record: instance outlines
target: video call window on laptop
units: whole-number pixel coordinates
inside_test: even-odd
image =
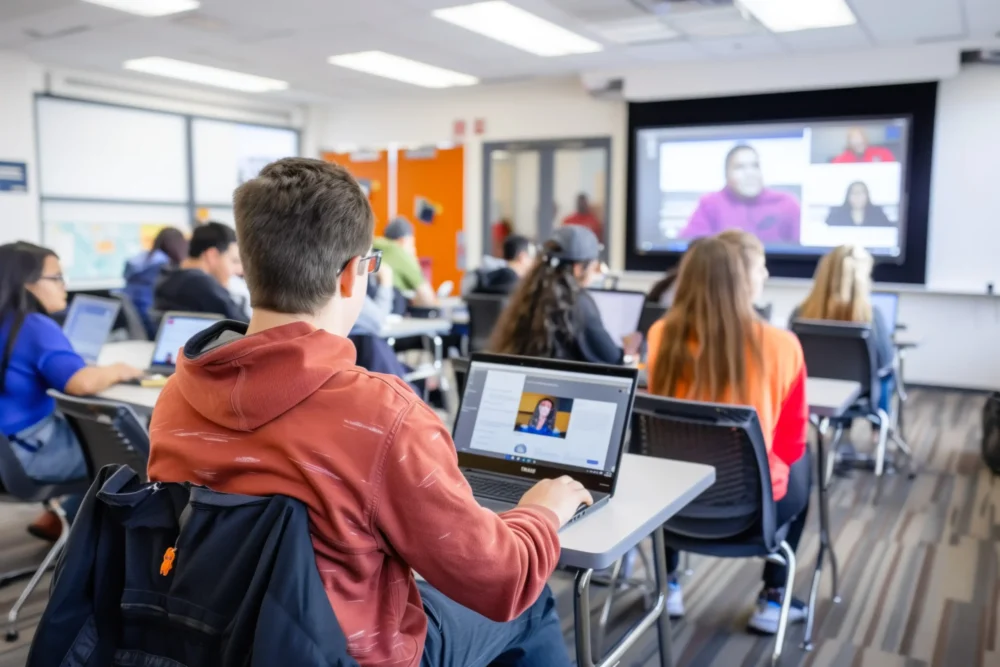
[[[81,294],[74,297],[66,316],[63,327],[63,331],[73,348],[87,364],[96,364],[102,348],[106,342],[116,320],[120,307],[120,301]]]
[[[469,472],[524,479],[529,486],[540,479],[571,475],[597,496],[613,493],[636,387],[637,371],[631,368],[483,354],[473,356],[454,432],[460,466],[469,478]]]

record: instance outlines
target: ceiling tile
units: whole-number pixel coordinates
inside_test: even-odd
[[[855,25],[836,28],[791,32],[778,35],[777,39],[790,50],[799,52],[810,51],[829,51],[853,49],[860,49],[872,46],[871,41],[860,26]]]
[[[692,42],[696,49],[702,53],[713,56],[736,57],[751,56],[782,53],[784,50],[780,42],[770,33],[712,40],[700,40]]]
[[[705,56],[697,50],[691,42],[685,41],[667,43],[631,46],[627,50],[628,54],[637,60],[644,61],[664,62],[693,60]]]
[[[965,14],[972,35],[978,37],[995,38],[1000,36],[1000,0],[965,0]]]
[[[851,4],[860,23],[879,45],[901,44],[963,39],[967,33],[960,0],[852,0]]]

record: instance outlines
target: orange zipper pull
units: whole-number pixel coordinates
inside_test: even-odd
[[[169,575],[173,568],[176,555],[176,547],[168,547],[165,552],[160,567],[160,575],[165,577]]]

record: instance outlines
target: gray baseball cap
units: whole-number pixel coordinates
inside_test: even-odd
[[[415,235],[413,226],[405,217],[399,216],[390,221],[384,230],[383,237],[389,240],[397,240]]]
[[[598,259],[602,250],[602,246],[594,232],[587,228],[579,225],[564,225],[555,230],[550,240],[559,246],[559,250],[548,253],[550,257],[569,262],[576,262],[593,261]]]

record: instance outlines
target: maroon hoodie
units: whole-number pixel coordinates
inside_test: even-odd
[[[287,495],[307,505],[318,568],[333,608],[348,639],[348,650],[361,665],[419,665],[428,624],[413,576],[414,569],[449,598],[491,619],[505,622],[518,616],[536,600],[559,560],[558,521],[553,512],[539,507],[520,508],[498,515],[479,506],[458,468],[454,443],[438,417],[398,378],[368,372],[356,366],[352,342],[299,322],[243,338],[244,327],[231,322],[218,325],[192,339],[157,403],[151,425],[150,479],[159,481],[199,483],[221,492],[252,495]]]

